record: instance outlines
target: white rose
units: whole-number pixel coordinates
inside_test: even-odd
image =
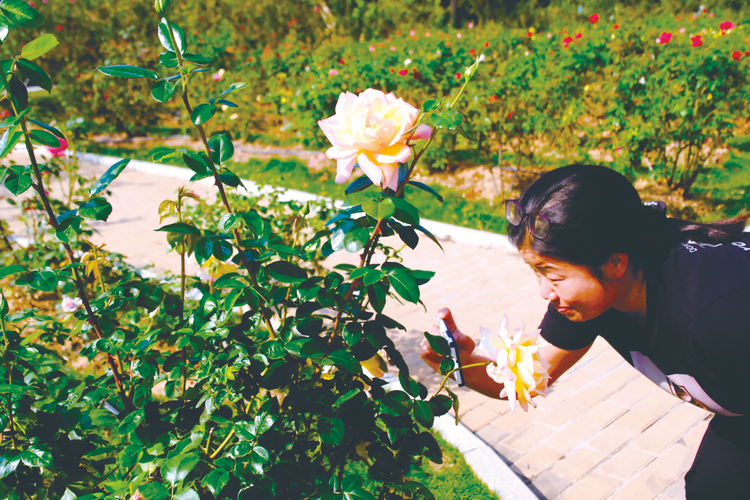
[[[413,127],[419,114],[417,109],[391,93],[387,94],[375,89],[368,89],[358,95],[348,92],[341,94],[337,103],[335,116],[317,122],[332,145],[326,152],[327,158],[337,160],[337,170],[336,183],[343,183],[348,180],[356,163],[374,184],[396,190],[398,186],[398,165],[407,161],[411,155],[411,148],[405,144],[407,139],[428,139],[432,131],[428,126],[421,126],[413,133],[405,133]]]
[[[82,304],[81,299],[77,297],[73,298],[67,296],[63,296],[62,303],[61,307],[64,312],[70,313],[74,312],[79,309]]]

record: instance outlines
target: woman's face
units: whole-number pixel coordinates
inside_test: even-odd
[[[555,258],[537,254],[525,245],[519,252],[522,258],[534,271],[541,288],[540,293],[541,297],[550,301],[558,311],[572,321],[585,321],[595,318],[613,306],[619,299],[621,295],[615,287],[606,282],[601,282],[586,266],[573,264]]]

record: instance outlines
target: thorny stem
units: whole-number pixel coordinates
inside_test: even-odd
[[[439,394],[444,387],[447,383],[451,375],[455,372],[459,370],[476,367],[482,366],[486,366],[492,363],[491,361],[487,361],[487,362],[471,364],[460,367],[455,368],[446,374],[437,390],[436,391],[433,397]]]
[[[44,188],[43,181],[26,125],[26,121],[23,117],[20,123],[24,136],[27,152],[31,161],[36,180],[32,185],[39,195],[43,203],[50,224],[57,232],[59,225]],[[103,338],[101,328],[91,306],[77,268],[73,267],[72,270],[78,294],[86,311],[93,330],[97,338]],[[126,408],[130,408],[131,404],[126,395],[113,357],[107,353],[107,359],[109,364],[122,401]],[[63,242],[69,264],[72,265],[75,261],[72,249],[68,243]],[[19,107],[14,96],[8,92],[14,114],[18,117]],[[6,88],[9,88],[4,71],[0,71],[0,75]]]
[[[8,373],[8,385],[12,385],[12,370],[7,358],[8,354],[9,345],[4,323],[4,318],[0,315],[0,328],[1,328],[5,344],[4,361],[5,366]],[[15,433],[15,426],[13,417],[12,398],[12,394],[7,394],[8,402],[8,410],[10,430],[13,447],[15,450],[17,447]]]
[[[219,174],[211,158],[211,153],[205,131],[201,125],[196,126],[201,138],[212,171],[214,176],[215,182],[226,210],[229,214],[233,213],[232,209],[226,195],[223,183],[220,178]],[[249,262],[241,244],[241,236],[238,229],[234,229],[233,234],[235,242],[239,251],[238,254],[243,265],[248,272],[251,281],[256,290],[260,288],[255,274],[252,270]],[[266,307],[259,302],[260,309],[271,339],[275,339],[276,335],[275,330],[270,321],[271,315],[267,307]],[[188,100],[187,88],[182,95],[184,103],[189,115],[192,115],[192,108]]]

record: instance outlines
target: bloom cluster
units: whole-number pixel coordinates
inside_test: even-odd
[[[546,396],[549,377],[548,370],[550,366],[539,354],[539,329],[529,333],[525,333],[523,324],[510,335],[508,328],[508,318],[504,315],[498,335],[485,328],[480,328],[481,336],[480,346],[474,351],[479,355],[489,358],[492,362],[487,367],[487,373],[494,381],[504,384],[504,388],[501,392],[499,397],[507,397],[510,404],[511,411],[515,411],[516,403],[525,411],[529,410],[527,406],[537,407],[532,398],[537,395]]]

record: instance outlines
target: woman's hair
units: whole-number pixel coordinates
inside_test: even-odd
[[[749,214],[708,224],[702,224],[666,217],[665,205],[658,203],[643,204],[637,191],[625,177],[609,168],[599,166],[575,164],[560,168],[545,174],[525,190],[519,201],[526,213],[541,213],[551,221],[550,233],[543,241],[528,234],[526,217],[519,226],[509,226],[509,238],[519,249],[527,244],[535,253],[557,258],[574,264],[585,265],[601,278],[600,269],[614,253],[626,253],[636,269],[645,269],[646,273],[662,261],[674,244],[687,238],[710,243],[721,243],[739,240]]]

